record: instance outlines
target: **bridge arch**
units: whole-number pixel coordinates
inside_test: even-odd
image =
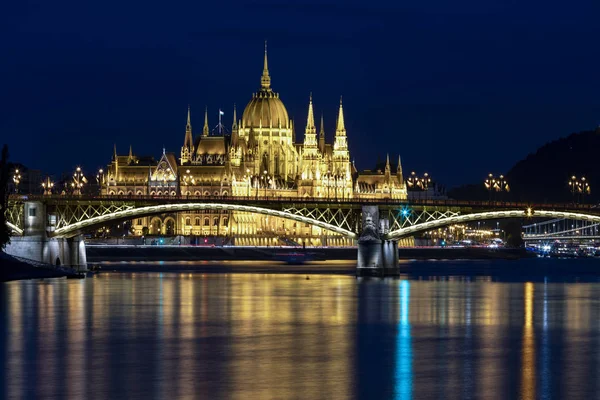
[[[321,221],[311,217],[307,217],[289,212],[260,207],[244,205],[215,203],[183,203],[179,204],[168,204],[135,208],[121,211],[117,211],[103,215],[94,217],[59,228],[54,231],[54,237],[68,237],[75,236],[82,230],[101,226],[113,221],[122,220],[126,220],[143,217],[152,216],[160,214],[200,210],[231,211],[245,212],[273,216],[296,221],[309,224],[323,228],[350,238],[357,238],[356,233],[329,223]]]
[[[6,224],[11,230],[19,235],[21,235],[23,234],[23,230],[10,222],[6,221]]]
[[[396,239],[417,233],[449,225],[476,221],[502,219],[507,218],[522,218],[526,217],[537,218],[562,218],[595,222],[600,222],[600,215],[588,214],[564,211],[542,210],[534,210],[530,213],[525,210],[506,210],[504,211],[496,211],[465,214],[442,218],[405,227],[389,232],[386,236],[387,239]]]

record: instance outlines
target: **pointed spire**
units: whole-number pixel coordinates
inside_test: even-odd
[[[385,174],[388,175],[390,174],[391,170],[390,166],[389,153],[387,153],[386,160],[385,170]]]
[[[340,95],[340,104],[338,118],[337,122],[336,135],[339,133],[344,133],[345,135],[345,127],[343,111],[342,98]]]
[[[113,160],[116,161],[117,159],[117,154],[116,143],[114,144],[113,153]]]
[[[129,152],[129,156],[128,156],[130,160],[133,158],[132,147],[132,145],[130,145]]]
[[[323,113],[321,113],[320,125],[319,140],[319,149],[322,154],[324,154],[325,150],[325,139],[324,124]]]
[[[233,118],[232,131],[233,131],[238,129],[237,120],[236,108],[236,104],[234,102],[233,109]]]
[[[315,126],[314,121],[313,104],[312,99],[312,93],[311,91],[309,98],[309,106],[308,111],[307,124],[306,129],[309,130],[309,129],[314,130]]]
[[[187,123],[187,124],[186,128],[191,130],[191,117],[190,110],[190,106],[188,103]]]
[[[202,136],[204,137],[208,137],[209,133],[208,119],[208,115],[207,106],[205,109],[205,115],[203,131]]]
[[[324,130],[324,122],[323,113],[321,113],[320,124],[320,129],[319,136],[324,138],[325,133]]]
[[[403,171],[402,173],[401,158],[399,154],[398,157],[398,162],[396,174],[398,175],[402,175]]]
[[[269,73],[268,67],[267,46],[267,41],[265,40],[264,58],[264,62],[263,73],[261,79],[261,87],[264,89],[270,89],[271,79]]]

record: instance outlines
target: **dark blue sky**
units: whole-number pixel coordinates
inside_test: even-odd
[[[237,103],[239,113],[259,86],[262,63],[263,40],[268,39],[272,82],[296,122],[298,140],[302,140],[309,92],[313,92],[317,115],[324,111],[327,134],[332,137],[340,93],[343,97],[351,154],[360,169],[369,168],[388,151],[394,159],[401,153],[405,171],[428,172],[447,185],[479,180],[489,172],[501,173],[543,143],[575,131],[595,128],[600,122],[600,52],[598,44],[600,4],[596,1],[557,2],[539,1],[380,1],[376,2],[332,1],[195,1],[39,1],[13,1],[0,12],[0,136],[10,147],[12,160],[55,173],[69,171],[79,163],[90,173],[109,162],[114,142],[123,154],[131,143],[136,154],[160,156],[162,145],[178,154],[184,138],[186,106],[190,102],[195,135],[201,133],[203,107],[207,105],[214,125],[219,106],[226,110],[225,121],[230,125],[232,103]]]

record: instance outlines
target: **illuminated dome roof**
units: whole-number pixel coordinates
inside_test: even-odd
[[[244,127],[259,127],[261,123],[263,127],[267,127],[271,124],[276,128],[280,122],[282,127],[287,127],[289,119],[287,111],[283,103],[279,98],[278,93],[272,91],[270,84],[271,80],[268,69],[266,45],[265,50],[263,74],[261,78],[261,88],[258,93],[253,94],[253,97],[244,110],[242,118],[242,123]]]

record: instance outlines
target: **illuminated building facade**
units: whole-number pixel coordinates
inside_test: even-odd
[[[128,156],[118,156],[116,148],[103,180],[102,195],[154,196],[189,196],[195,200],[207,197],[313,198],[339,200],[356,198],[375,199],[407,199],[407,193],[400,162],[395,173],[390,170],[389,157],[384,171],[359,174],[351,161],[341,98],[333,143],[326,143],[323,117],[317,132],[311,93],[309,98],[307,118],[303,143],[295,143],[295,128],[279,95],[272,90],[265,47],[264,64],[258,92],[254,93],[239,119],[234,105],[232,128],[229,133],[220,122],[211,132],[206,111],[201,135],[194,137],[189,107],[183,144],[179,156],[164,150],[158,162],[134,156],[131,147]],[[237,212],[214,213],[201,211],[142,218],[132,221],[132,229],[136,235],[147,234],[213,236],[228,236],[237,245],[291,244],[324,245],[351,245],[350,240],[316,227],[278,218]]]

